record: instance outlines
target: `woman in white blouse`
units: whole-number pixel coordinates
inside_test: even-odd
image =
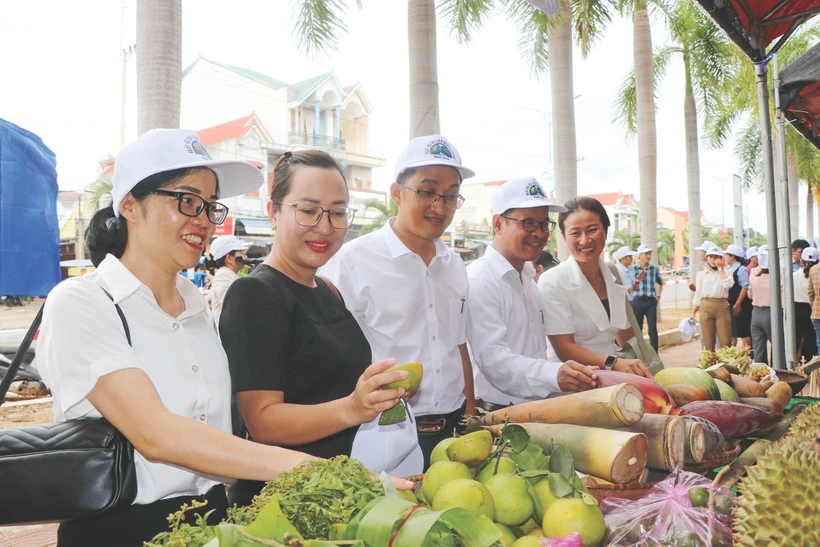
[[[59,525],[57,547],[101,545],[140,545],[168,527],[167,515],[193,499],[209,501],[205,511],[213,509],[209,522],[217,522],[226,515],[227,502],[223,484],[233,478],[268,480],[312,457],[302,453],[243,440],[230,434],[230,379],[227,360],[205,300],[194,285],[177,273],[197,264],[204,246],[228,212],[216,199],[246,194],[264,184],[260,170],[243,161],[212,161],[194,131],[157,129],[144,134],[118,154],[113,181],[113,204],[93,215],[85,239],[97,271],[62,283],[50,293],[45,307],[38,349],[38,366],[54,397],[55,420],[105,416],[134,446],[138,493],[133,505],[124,511]],[[119,304],[130,333],[130,344],[114,304]]]
[[[591,197],[580,197],[563,204],[568,210],[558,215],[559,228],[571,256],[567,261],[543,274],[538,283],[544,306],[547,311],[546,328],[550,344],[550,353],[555,355],[562,361],[572,360],[588,366],[604,368],[651,377],[650,372],[639,359],[618,359],[615,354],[619,347],[634,336],[626,311],[627,289],[619,284],[601,257],[610,223],[607,213],[601,203]]]
[[[700,320],[701,334],[705,350],[714,351],[716,342],[716,333],[721,347],[730,346],[732,333],[731,320],[731,314],[728,300],[729,290],[734,284],[734,280],[723,267],[723,252],[717,247],[713,247],[706,251],[706,260],[708,269],[697,273],[696,280],[696,289],[693,301],[693,317]]]

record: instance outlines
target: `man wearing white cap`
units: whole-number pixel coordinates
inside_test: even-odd
[[[497,189],[493,197],[492,225],[495,235],[493,245],[488,247],[485,255],[467,267],[470,284],[467,336],[473,364],[477,404],[489,412],[508,405],[545,398],[551,392],[584,390],[594,386],[592,369],[573,361],[547,361],[546,330],[545,323],[548,319],[537,287],[533,279],[535,271],[530,262],[539,256],[556,224],[550,217],[550,213],[567,211],[564,207],[550,202],[534,177],[509,180]],[[588,384],[582,384],[584,378],[589,378]]]
[[[459,191],[463,179],[474,176],[474,172],[461,164],[461,157],[453,145],[440,135],[414,138],[399,155],[390,195],[400,210],[397,217],[389,219],[383,228],[347,243],[321,271],[339,288],[347,306],[360,325],[371,347],[374,360],[394,357],[398,363],[418,361],[423,364],[423,380],[417,394],[411,399],[426,467],[433,448],[443,438],[451,437],[463,413],[475,413],[472,369],[466,344],[468,280],[464,262],[444,244],[441,237],[464,200]]]
[[[630,302],[634,300],[634,293],[638,288],[634,273],[632,272],[631,267],[636,252],[632,251],[628,246],[623,246],[616,250],[612,257],[615,259],[617,269],[624,285],[627,289],[627,295]]]
[[[708,271],[708,268],[706,252],[714,247],[720,247],[716,244],[708,240],[704,240],[701,245],[695,248],[695,250],[700,251],[701,271]],[[697,272],[693,272],[690,267],[690,281],[689,285],[690,291],[695,292],[696,290],[696,283],[695,281]]]
[[[664,283],[658,268],[650,263],[652,250],[647,244],[640,244],[637,251],[640,264],[632,265],[632,271],[639,286],[634,294],[633,307],[639,327],[642,332],[644,317],[647,321],[651,346],[658,352],[657,309],[660,301]]]
[[[211,291],[211,306],[215,323],[218,328],[224,299],[229,287],[238,279],[238,273],[244,266],[245,251],[251,246],[232,235],[217,237],[211,245],[210,250],[210,256],[206,261],[206,266],[211,272],[213,276]]]

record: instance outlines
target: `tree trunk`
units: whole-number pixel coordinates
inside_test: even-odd
[[[792,152],[787,154],[788,180],[789,209],[790,221],[790,238],[788,244],[799,238],[799,209],[798,188],[799,178],[798,173],[797,158],[796,153]]]
[[[440,133],[437,66],[436,29],[436,17],[434,0],[408,0],[408,38],[409,52],[410,138]]]
[[[813,188],[809,185],[807,189],[806,210],[805,237],[810,244],[814,244],[814,201]]]
[[[571,6],[567,0],[560,0],[560,19],[556,26],[552,28],[548,36],[550,63],[551,105],[552,119],[551,123],[556,199],[557,203],[562,204],[578,195],[577,186],[577,159],[575,127],[572,45],[572,17]],[[559,259],[563,261],[569,257],[563,238],[557,238]]]
[[[655,117],[653,55],[649,18],[644,4],[636,9],[633,16],[633,40],[637,106],[637,138],[639,162],[640,192],[640,211],[641,241],[657,251],[657,215],[656,192],[657,152]],[[653,264],[658,264],[657,252],[653,252],[652,259]]]
[[[138,136],[154,128],[179,128],[182,72],[181,59],[182,33],[182,13],[181,0],[138,0],[136,16],[136,58],[137,80],[138,122]]]
[[[691,74],[689,59],[684,57],[686,76],[686,91],[684,99],[685,136],[686,150],[686,166],[689,216],[688,222],[689,238],[690,277],[693,281],[697,272],[701,270],[700,252],[694,249],[702,244],[702,238],[700,212],[700,191],[697,111],[691,81]]]

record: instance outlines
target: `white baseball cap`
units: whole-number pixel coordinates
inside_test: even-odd
[[[713,256],[718,256],[723,257],[724,253],[719,247],[715,246],[712,246],[707,252],[706,250],[706,255],[708,256],[712,255]]]
[[[251,244],[243,241],[232,235],[225,236],[221,236],[216,238],[210,246],[210,253],[215,261],[225,256],[229,253],[236,250],[245,250],[250,248]]]
[[[801,257],[803,261],[816,262],[820,261],[820,254],[816,248],[812,247],[806,247],[802,252]]]
[[[195,131],[180,129],[154,129],[145,133],[121,150],[116,157],[113,177],[112,202],[115,216],[119,217],[119,205],[125,196],[141,181],[152,175],[176,169],[200,167],[208,167],[216,174],[219,189],[219,197],[224,198],[242,195],[257,189],[264,183],[264,176],[260,169],[246,161],[238,160],[212,160],[204,145]]]
[[[734,256],[739,258],[743,258],[745,254],[743,248],[738,245],[731,244],[727,246],[725,253],[730,254]]]
[[[695,250],[707,251],[713,247],[717,246],[716,244],[710,241],[706,240],[704,240],[701,245],[695,248]]]
[[[620,260],[635,253],[627,246],[622,246],[616,250],[613,256],[616,260]]]
[[[746,258],[747,260],[752,258],[753,257],[758,256],[759,250],[758,252],[758,247],[755,246],[751,246],[746,252]]]
[[[764,245],[759,247],[758,252],[758,264],[760,268],[765,269],[769,269],[769,259],[768,246]]]
[[[450,166],[459,171],[462,180],[473,177],[475,172],[461,165],[461,157],[457,150],[447,139],[440,135],[432,135],[413,138],[397,157],[395,175],[397,180],[406,169],[428,166],[441,165]]]
[[[649,245],[645,244],[640,244],[637,250],[637,253],[640,254],[648,252],[652,252],[652,250]]]
[[[501,185],[495,192],[493,196],[493,214],[501,214],[510,209],[517,209],[541,207],[549,207],[549,212],[564,212],[568,209],[549,200],[537,180],[533,177],[526,177],[509,180]]]

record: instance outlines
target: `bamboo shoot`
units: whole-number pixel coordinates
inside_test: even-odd
[[[629,427],[620,428],[621,430],[636,433],[642,433],[646,435],[648,442],[647,468],[662,471],[673,471],[683,463],[684,459],[686,443],[686,427],[683,418],[656,414],[646,414],[639,422]]]
[[[508,407],[473,418],[468,418],[468,424],[486,426],[502,424],[508,420],[514,423],[533,423],[566,424],[595,427],[611,428],[634,424],[639,421],[644,414],[644,398],[639,389],[632,384],[621,384],[613,386],[575,393],[560,397],[528,402]]]
[[[686,428],[686,434],[685,463],[691,465],[700,464],[703,460],[706,450],[706,439],[703,424],[689,420],[685,420]]]
[[[552,450],[553,443],[563,445],[571,452],[577,470],[619,484],[627,483],[638,478],[646,466],[647,456],[647,437],[642,433],[634,433],[627,431],[561,424],[522,423],[530,436],[531,441],[546,451]],[[500,436],[503,425],[493,425],[488,428],[494,435]]]

